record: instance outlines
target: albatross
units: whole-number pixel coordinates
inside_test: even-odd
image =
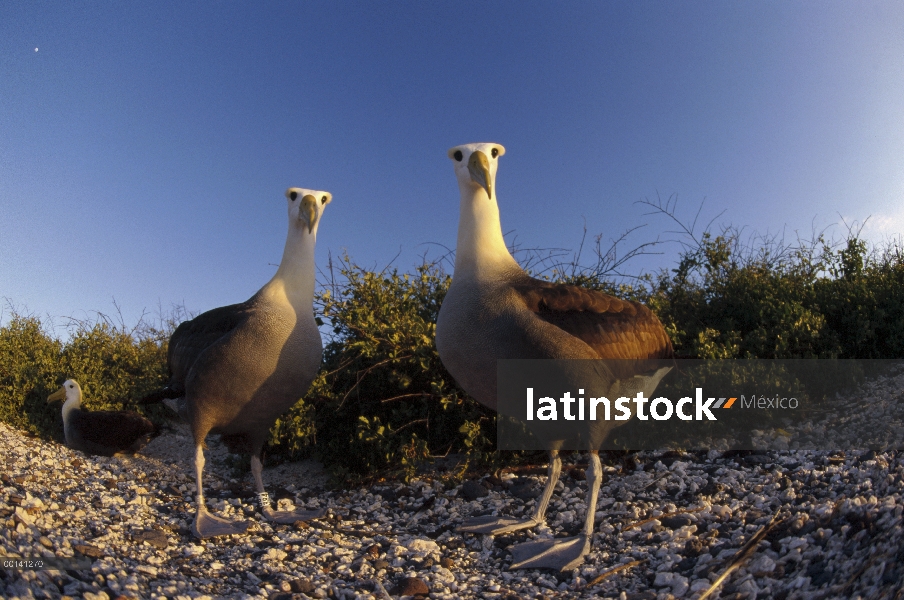
[[[332,198],[330,193],[293,187],[285,192],[288,209],[288,233],[281,262],[273,278],[246,302],[213,309],[179,325],[170,338],[168,353],[169,381],[165,389],[147,398],[163,400],[190,424],[195,444],[196,514],[192,530],[200,538],[244,532],[250,523],[232,521],[208,513],[203,496],[204,440],[208,434],[222,434],[222,439],[233,452],[251,453],[251,470],[262,515],[271,522],[286,523],[308,520],[322,515],[323,511],[273,511],[263,483],[261,455],[270,429],[277,419],[306,393],[321,364],[322,342],[313,311],[315,276],[314,252],[317,233],[323,211]]]
[[[153,423],[136,412],[130,411],[88,411],[81,408],[82,391],[77,381],[68,378],[61,388],[47,398],[47,402],[65,399],[62,409],[66,445],[72,449],[95,455],[112,456],[121,453],[134,453],[142,447],[156,430]]]
[[[550,283],[530,277],[511,256],[503,239],[496,193],[497,160],[506,153],[503,145],[492,143],[476,143],[453,147],[449,151],[460,190],[460,215],[453,278],[438,315],[435,343],[444,366],[468,394],[490,409],[497,410],[497,359],[632,359],[639,365],[645,361],[670,358],[673,354],[671,343],[660,321],[646,306],[576,286]],[[530,542],[512,546],[513,563],[510,568],[548,568],[567,570],[578,566],[590,549],[596,504],[603,473],[597,447],[590,454],[586,519],[580,536]],[[563,440],[543,439],[549,455],[548,481],[531,517],[522,519],[488,516],[467,520],[458,531],[494,535],[533,527],[544,522],[546,510],[562,468],[559,453]],[[603,382],[574,381],[574,388],[589,386],[624,395],[626,390],[652,393],[669,368],[665,367],[649,372],[602,375]],[[576,422],[574,427],[587,427],[586,422]],[[602,442],[599,430],[592,439]],[[610,425],[603,425],[603,438]]]

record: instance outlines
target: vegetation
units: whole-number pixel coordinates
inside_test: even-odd
[[[433,456],[468,450],[472,458],[485,458],[495,444],[495,415],[466,396],[443,367],[434,344],[436,319],[451,278],[435,263],[424,262],[411,274],[400,274],[396,269],[373,272],[356,265],[345,255],[330,273],[330,282],[318,293],[316,303],[319,322],[331,329],[324,351],[324,365],[305,400],[278,422],[271,435],[272,449],[292,454],[304,451],[300,445],[312,438],[297,436],[297,432],[316,433],[317,443],[313,450],[341,478],[355,478],[375,473],[411,475],[419,464]]]
[[[645,244],[620,257],[615,251],[621,239],[604,252],[597,237],[594,264],[582,267],[579,253],[569,262],[558,262],[555,253],[528,256],[528,267],[542,277],[576,283],[647,303],[665,323],[679,357],[695,358],[904,358],[904,248],[899,241],[872,249],[852,230],[841,243],[829,243],[822,234],[788,243],[776,238],[752,238],[745,243],[736,227],[698,233],[674,219],[674,205],[646,203],[680,225],[680,249],[674,269],[633,279],[619,274],[626,261],[662,242]],[[342,479],[382,475],[410,475],[420,463],[449,452],[465,452],[469,460],[491,460],[495,437],[495,415],[468,398],[445,370],[434,347],[435,320],[451,279],[439,263],[425,261],[410,274],[396,270],[370,271],[346,256],[330,267],[315,301],[315,312],[326,336],[323,368],[303,401],[278,421],[271,432],[270,453],[281,457],[318,456]],[[119,408],[164,382],[166,343],[178,318],[129,329],[100,317],[96,323],[76,322],[65,342],[48,333],[38,318],[13,313],[0,328],[0,419],[18,428],[60,440],[59,406],[47,406],[45,399],[66,377],[80,380],[90,409]]]
[[[706,231],[697,239],[686,230],[693,243],[686,246],[674,271],[660,273],[650,286],[648,302],[665,324],[678,354],[690,358],[821,358],[866,359],[904,358],[904,247],[899,240],[873,250],[852,230],[842,243],[829,243],[823,234],[789,244],[775,238],[756,238],[744,246],[739,229],[729,227],[716,234]]]

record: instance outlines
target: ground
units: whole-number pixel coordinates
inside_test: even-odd
[[[190,535],[194,493],[190,439],[185,429],[172,428],[134,457],[92,457],[23,434],[0,424],[0,445],[5,463],[0,480],[0,553],[8,557],[61,558],[79,563],[57,565],[65,570],[8,569],[0,571],[0,590],[5,598],[117,597],[382,598],[423,592],[434,598],[697,598],[726,572],[713,598],[899,598],[904,587],[904,454],[892,449],[821,452],[793,450],[752,452],[642,452],[607,464],[591,552],[582,566],[570,573],[533,570],[511,572],[509,546],[536,537],[572,535],[580,529],[585,514],[582,457],[573,455],[550,506],[547,527],[495,537],[459,534],[454,529],[467,516],[497,513],[519,516],[530,512],[545,479],[543,466],[485,476],[451,488],[429,479],[351,489],[328,489],[323,471],[313,462],[286,464],[264,472],[269,492],[283,505],[328,509],[327,517],[307,523],[271,526],[254,511],[250,475],[237,476],[224,448],[210,439],[205,483],[210,508],[216,513],[253,522],[247,534],[200,541]],[[861,398],[885,421],[900,419],[901,378],[883,382]]]

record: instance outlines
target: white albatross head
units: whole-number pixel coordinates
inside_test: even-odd
[[[64,425],[68,422],[69,416],[73,410],[81,409],[82,391],[77,381],[70,379],[65,381],[61,388],[46,398],[48,403],[57,400],[65,399],[62,408],[62,412]]]
[[[74,401],[76,403],[80,403],[82,395],[81,389],[79,385],[75,380],[70,379],[65,381],[61,388],[46,398],[48,403],[57,400],[65,399],[66,403]]]
[[[502,145],[495,143],[473,143],[453,147],[448,152],[448,157],[453,160],[453,164],[460,188],[463,194],[469,191],[473,194],[482,189],[490,200],[494,200],[496,171],[498,166],[498,158],[504,155],[505,149]]]
[[[315,234],[325,207],[332,200],[332,195],[328,192],[292,187],[287,190],[285,194],[288,203],[289,217],[290,223],[306,229],[309,234]]]

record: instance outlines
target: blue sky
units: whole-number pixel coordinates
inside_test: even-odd
[[[863,233],[878,241],[904,232],[904,4],[897,2],[501,2],[489,3],[265,2],[81,3],[14,1],[0,3],[0,294],[6,319],[10,305],[43,318],[115,313],[114,298],[128,325],[142,313],[181,304],[194,313],[245,299],[270,278],[281,255],[286,227],[284,189],[294,185],[333,193],[318,235],[317,264],[346,251],[363,266],[412,268],[422,253],[455,244],[459,192],[445,151],[456,144],[491,140],[507,147],[496,182],[504,226],[525,247],[576,248],[584,228],[609,240],[632,226],[648,225],[631,239],[644,242],[672,227],[664,219],[651,219],[635,201],[678,194],[680,214],[689,220],[705,197],[704,216],[759,232],[809,233],[837,222],[870,219]],[[678,247],[664,247],[666,254],[636,267],[673,266]]]

